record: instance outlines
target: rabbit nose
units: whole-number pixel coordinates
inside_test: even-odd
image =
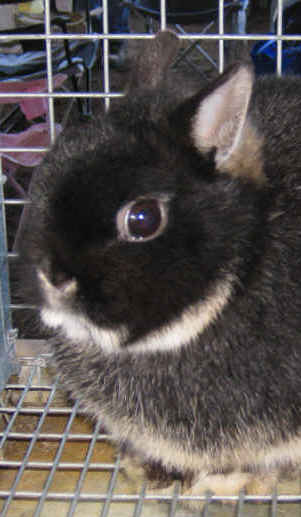
[[[72,279],[68,274],[57,268],[52,267],[51,277],[50,279],[52,283],[56,288],[63,291],[66,286]]]
[[[48,260],[44,260],[41,266],[38,270],[38,276],[42,285],[42,288],[48,291],[50,290],[57,291],[57,293],[61,293],[63,295],[68,295],[75,292],[76,288],[76,283],[75,279],[61,268],[55,263]]]
[[[77,287],[77,283],[75,279],[71,279],[62,283],[58,286],[56,286],[52,283],[44,272],[40,269],[38,269],[37,274],[41,287],[46,299],[50,305],[57,304],[65,299],[70,298],[76,293]]]

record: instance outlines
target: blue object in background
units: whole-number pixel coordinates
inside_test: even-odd
[[[263,74],[271,74],[276,72],[277,54],[277,42],[274,40],[270,40],[266,41],[262,41],[255,44],[251,52],[251,56],[255,67],[255,72],[260,75]],[[287,42],[283,41],[282,46],[282,72],[287,75],[292,74],[301,74],[301,42]]]
[[[255,67],[256,74],[270,74],[276,72],[277,64],[277,42],[274,40],[269,40],[267,41],[261,41],[255,44],[251,52],[251,56]],[[282,73],[287,75],[292,74],[301,74],[301,41],[296,40],[282,41]],[[297,35],[301,35],[301,4],[300,0],[297,0],[287,7],[283,7],[283,34]],[[276,18],[273,29],[276,33],[277,22],[277,18]]]
[[[109,0],[108,5],[109,27],[110,32],[117,34],[129,33],[129,9],[122,6],[120,0]],[[89,9],[90,11],[99,7],[102,7],[102,0],[74,0],[74,11],[84,10],[86,7],[88,1]],[[103,29],[102,22],[102,15],[94,19],[93,29],[95,32],[102,33]]]

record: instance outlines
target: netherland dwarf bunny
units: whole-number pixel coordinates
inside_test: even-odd
[[[23,226],[20,248],[31,274],[25,276],[34,284],[42,321],[57,337],[53,346],[54,362],[67,390],[93,418],[100,419],[124,452],[142,465],[148,478],[163,486],[177,479],[182,482],[184,494],[201,494],[205,489],[221,495],[240,491],[267,493],[283,471],[301,465],[301,157],[301,78],[254,77],[250,64],[234,65],[211,84],[189,96],[185,85],[166,72],[178,49],[178,38],[168,31],[147,42],[131,73],[126,97],[112,102],[110,111],[84,128],[75,128],[61,136],[34,175],[30,193],[32,204]]]

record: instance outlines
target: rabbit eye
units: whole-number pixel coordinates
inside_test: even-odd
[[[127,219],[127,224],[130,235],[135,238],[146,238],[151,236],[159,230],[161,224],[162,216],[160,208],[156,200],[142,200],[134,204],[128,212]]]
[[[154,238],[160,233],[165,226],[166,222],[166,210],[164,202],[159,199],[153,198],[142,198],[129,204],[121,210],[121,212],[117,218],[117,223],[119,227],[121,237],[126,240],[130,240],[134,241],[138,240],[142,241]]]

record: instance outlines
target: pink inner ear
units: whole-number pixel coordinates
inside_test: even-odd
[[[217,149],[216,156],[216,160],[217,164],[221,164],[226,159],[231,156],[239,144],[241,138],[253,85],[253,73],[251,68],[247,66],[241,66],[230,76],[228,80],[215,88],[201,103],[197,111],[193,121],[192,132],[192,138],[195,145],[201,152],[205,152],[215,147]]]

